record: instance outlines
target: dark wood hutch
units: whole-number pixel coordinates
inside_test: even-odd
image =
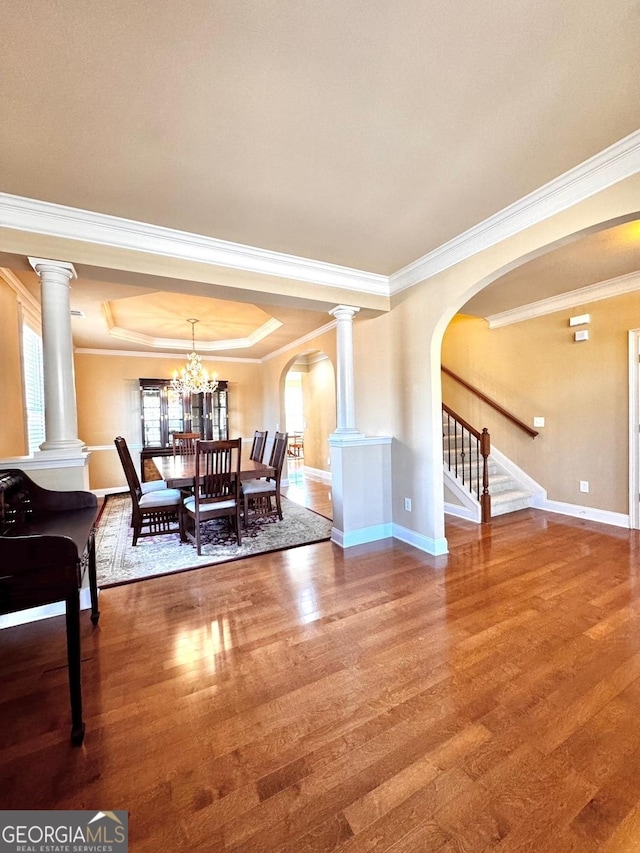
[[[216,392],[184,395],[171,387],[171,379],[139,378],[142,439],[141,468],[144,479],[145,461],[154,456],[166,455],[172,453],[172,432],[198,432],[204,440],[228,439],[228,381],[219,380]]]

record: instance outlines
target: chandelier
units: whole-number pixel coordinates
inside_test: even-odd
[[[200,321],[194,318],[186,320],[191,324],[192,350],[188,356],[186,365],[178,375],[178,370],[174,371],[170,387],[184,395],[211,392],[217,390],[218,384],[216,379],[210,379],[208,373],[202,364],[201,357],[195,352],[195,324]]]

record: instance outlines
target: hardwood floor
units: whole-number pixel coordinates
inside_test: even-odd
[[[457,520],[448,523],[449,556],[434,558],[393,540],[342,551],[328,542],[107,590],[100,596],[101,620],[96,630],[83,613],[83,680],[87,731],[83,748],[70,747],[63,621],[59,618],[0,632],[0,808],[128,809],[131,851],[237,851],[243,853],[326,851],[412,853],[419,851],[630,851],[640,849],[640,581],[638,533],[525,509],[481,527]]]

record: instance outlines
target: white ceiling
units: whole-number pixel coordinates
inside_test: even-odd
[[[433,0],[194,0],[178,5],[154,0],[66,1],[3,0],[0,11],[3,46],[0,55],[0,191],[182,230],[234,242],[387,275],[408,264],[640,128],[640,4],[635,0],[487,0],[448,4]],[[141,284],[87,268],[74,285],[74,299],[95,306]],[[325,304],[302,314],[293,304],[277,343],[295,336],[292,323],[306,316],[306,328],[327,322]],[[178,281],[160,286],[145,280],[146,292],[173,289],[204,295]],[[179,313],[172,336],[180,339],[186,318]],[[273,308],[253,300],[259,310],[273,315]],[[75,323],[76,344],[85,339]],[[105,324],[93,331],[105,338]],[[265,353],[265,345],[246,354]]]

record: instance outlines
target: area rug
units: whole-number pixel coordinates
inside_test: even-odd
[[[130,527],[131,501],[128,495],[112,495],[107,498],[99,520],[96,538],[96,555],[98,586],[104,588],[147,578],[191,569],[330,539],[332,521],[283,497],[282,501],[283,521],[274,516],[262,517],[249,520],[247,532],[243,531],[242,544],[238,547],[235,535],[230,532],[226,519],[212,520],[203,524],[203,537],[202,556],[197,555],[195,547],[189,543],[180,544],[178,534],[169,534],[139,539],[136,547],[132,545],[132,532]]]

